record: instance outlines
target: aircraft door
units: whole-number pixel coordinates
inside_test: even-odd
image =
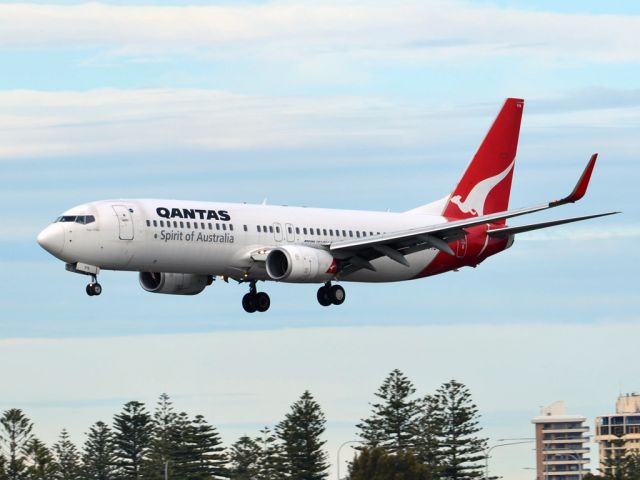
[[[119,238],[122,240],[133,240],[134,236],[134,229],[132,215],[133,210],[127,206],[119,205],[114,205],[113,208],[115,212],[118,219],[119,231]]]
[[[456,242],[456,255],[458,258],[462,258],[465,256],[467,249],[467,238],[466,236]]]
[[[283,239],[283,234],[281,224],[277,222],[273,224],[274,236],[276,242],[281,242]]]
[[[287,242],[294,242],[295,240],[295,236],[294,227],[292,224],[288,223],[285,226],[285,230],[286,238]]]

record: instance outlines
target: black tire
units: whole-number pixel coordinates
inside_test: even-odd
[[[93,295],[98,296],[102,293],[102,288],[100,284],[98,283],[96,283],[92,285]]]
[[[340,305],[344,302],[346,298],[346,294],[344,288],[339,285],[335,285],[331,287],[329,295],[331,302],[335,305]]]
[[[260,292],[255,295],[256,299],[256,310],[259,312],[265,312],[269,309],[270,305],[270,298],[268,294],[264,292]]]
[[[325,306],[330,306],[332,303],[330,296],[330,290],[324,286],[318,289],[317,295],[317,299],[320,304],[321,305],[327,307]]]
[[[242,305],[244,309],[247,313],[252,313],[256,312],[257,308],[257,304],[256,295],[251,293],[248,293],[243,296],[242,303]]]
[[[94,296],[95,294],[93,290],[93,284],[88,284],[86,287],[86,292],[88,296]]]

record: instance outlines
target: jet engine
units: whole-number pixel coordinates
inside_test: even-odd
[[[212,276],[177,273],[140,272],[139,277],[139,281],[142,288],[149,292],[156,293],[182,295],[195,295],[201,293],[206,287],[212,283]]]
[[[336,272],[336,265],[334,257],[328,252],[321,249],[303,246],[293,245],[289,245],[272,249],[266,257],[266,270],[271,279],[278,281],[302,283],[307,282],[311,283],[328,281],[332,279]]]

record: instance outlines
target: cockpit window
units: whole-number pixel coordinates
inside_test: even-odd
[[[62,216],[57,218],[54,223],[61,222],[73,222],[81,224],[89,224],[95,222],[95,217],[92,215],[82,215],[80,216]]]
[[[76,219],[76,223],[85,224],[89,224],[95,222],[95,217],[92,215],[86,215],[84,216],[78,216]]]

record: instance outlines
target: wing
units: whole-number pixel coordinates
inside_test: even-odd
[[[566,197],[542,205],[506,211],[460,220],[362,238],[331,243],[328,247],[331,253],[342,262],[339,274],[346,275],[363,268],[375,271],[375,267],[371,264],[372,260],[385,256],[408,267],[407,254],[431,248],[435,248],[450,255],[455,255],[448,243],[463,238],[467,232],[465,228],[491,223],[548,209],[580,200],[585,194],[598,154],[594,154],[591,158],[572,192]],[[519,227],[506,227],[488,231],[493,235],[506,235],[578,221],[614,214],[619,212],[608,213],[585,216]]]

